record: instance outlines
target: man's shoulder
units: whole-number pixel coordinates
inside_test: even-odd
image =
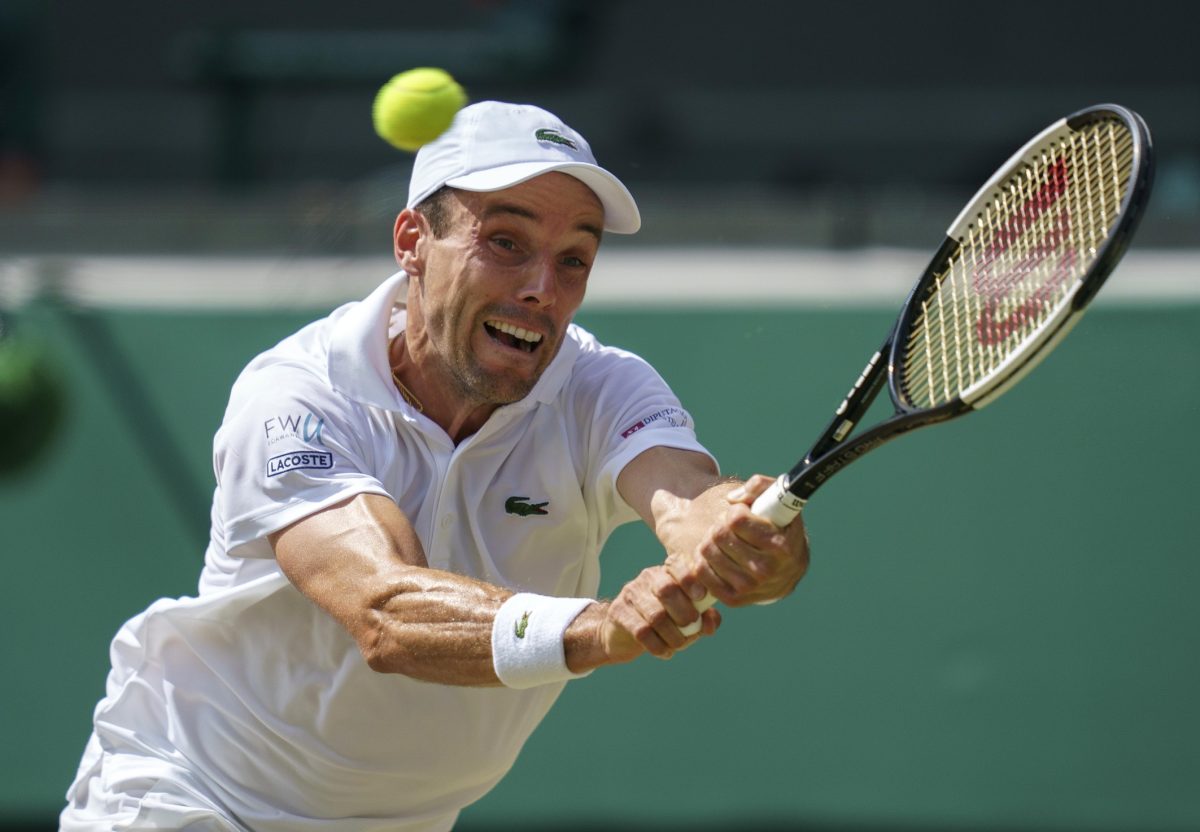
[[[569,382],[563,390],[573,397],[597,393],[605,389],[631,394],[644,384],[660,385],[665,384],[659,374],[646,359],[628,349],[602,344],[592,333],[572,323],[570,337],[577,341],[578,349]]]
[[[234,382],[230,396],[230,410],[237,410],[239,405],[251,400],[300,401],[329,405],[343,402],[345,397],[337,393],[330,382],[328,366],[329,334],[334,316],[328,316],[309,323],[257,355],[246,365]]]
[[[286,340],[261,353],[248,363],[234,383],[233,396],[250,392],[275,392],[294,387],[309,390],[318,390],[330,388],[325,357],[298,350]]]
[[[592,333],[578,324],[572,323],[569,328],[567,336],[577,344],[576,369],[592,370],[598,368],[609,368],[627,366],[631,363],[648,364],[643,358],[626,348],[604,344]]]

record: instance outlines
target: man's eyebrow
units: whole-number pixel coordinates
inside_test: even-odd
[[[481,218],[488,219],[496,215],[509,214],[532,220],[539,219],[538,213],[522,206],[510,203],[497,203],[486,208]],[[594,236],[599,242],[602,238],[602,229],[590,223],[584,222],[577,225],[577,229]]]
[[[502,214],[512,214],[525,218],[534,220],[538,219],[538,215],[531,210],[511,203],[497,203],[487,207],[483,213],[483,218],[488,219],[494,216]]]

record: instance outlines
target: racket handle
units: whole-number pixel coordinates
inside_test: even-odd
[[[785,482],[786,475],[781,475],[771,486],[756,499],[751,508],[753,514],[768,519],[779,528],[783,528],[790,524],[800,512],[806,501],[788,492]],[[701,614],[716,604],[716,599],[710,592],[694,604],[697,612]],[[702,623],[698,620],[679,629],[682,634],[689,637],[699,632]]]
[[[752,513],[758,516],[766,518],[779,528],[784,528],[789,525],[801,511],[806,501],[787,491],[786,475],[781,475],[773,484],[756,499],[751,508]]]
[[[716,604],[717,600],[711,593],[706,593],[704,597],[694,603],[697,612],[701,614]],[[679,628],[681,633],[685,636],[689,637],[696,634],[701,630],[702,624],[702,620],[698,619],[692,623]]]

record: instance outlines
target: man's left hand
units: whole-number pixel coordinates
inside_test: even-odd
[[[802,515],[783,529],[751,513],[750,508],[756,498],[772,484],[773,478],[756,475],[724,495],[729,509],[717,521],[692,553],[674,553],[668,560],[668,568],[694,598],[699,593],[695,585],[700,584],[721,602],[732,607],[773,602],[791,593],[809,566],[809,547]]]

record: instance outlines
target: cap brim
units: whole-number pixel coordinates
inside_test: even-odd
[[[576,162],[526,162],[497,167],[448,179],[445,184],[452,187],[470,191],[485,192],[503,190],[548,172],[562,172],[577,178],[589,187],[599,199],[605,212],[605,229],[614,233],[631,234],[639,230],[641,223],[640,213],[632,194],[615,176],[599,166]]]

